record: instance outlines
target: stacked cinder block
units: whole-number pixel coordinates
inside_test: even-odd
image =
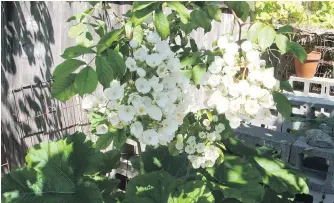
[[[269,147],[281,151],[281,158],[284,162],[288,162],[289,160],[290,152],[292,145],[297,139],[298,137],[292,134],[278,132],[264,128],[254,126],[245,124],[243,124],[237,129],[236,130],[237,138],[238,138],[253,146],[259,145]]]
[[[289,162],[300,169],[302,171],[309,177],[310,185],[311,190],[317,191],[325,193],[329,193],[334,194],[334,181],[333,177],[334,169],[334,149],[327,149],[309,146],[306,142],[306,138],[304,136],[300,136],[292,145],[291,152]],[[327,171],[323,171],[315,169],[317,167],[317,163],[313,163],[316,165],[312,168],[304,167],[304,158],[308,156],[309,157],[313,157],[317,159],[322,159],[320,158],[326,159],[326,163],[329,165]]]

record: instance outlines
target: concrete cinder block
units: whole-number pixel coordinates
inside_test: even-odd
[[[295,166],[305,173],[309,177],[310,183],[310,188],[315,191],[334,194],[333,178],[334,168],[334,149],[327,149],[309,146],[306,142],[306,137],[301,136],[294,142],[291,148],[289,163]],[[304,167],[303,165],[304,155],[308,155],[308,156],[324,158],[329,166],[327,172],[317,170]]]
[[[263,128],[249,125],[245,124],[242,124],[238,129],[236,129],[237,138],[243,140],[247,143],[254,146],[256,145],[260,145],[270,147],[281,151],[281,158],[284,162],[288,162],[289,160],[290,153],[291,147],[294,142],[298,137],[292,134],[278,132]]]

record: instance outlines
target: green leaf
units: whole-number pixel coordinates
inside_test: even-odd
[[[285,90],[289,92],[292,92],[293,94],[293,88],[289,82],[290,81],[280,81],[280,89]]]
[[[92,35],[89,32],[85,32],[81,34],[76,38],[76,43],[79,45],[86,47],[90,47],[93,46],[94,43]]]
[[[96,71],[98,79],[98,81],[102,84],[104,88],[108,88],[110,86],[110,82],[115,78],[113,70],[111,66],[108,62],[106,58],[101,56],[96,56],[95,63],[96,67]]]
[[[221,22],[221,17],[222,13],[219,7],[214,4],[210,4],[206,6],[206,9],[208,10],[206,10],[209,16],[210,17],[216,21],[219,22]]]
[[[194,23],[196,25],[200,27],[204,28],[205,32],[209,32],[211,29],[211,21],[208,17],[207,13],[205,11],[199,10],[193,10],[190,15],[191,19]]]
[[[182,23],[187,24],[190,18],[190,15],[188,10],[182,3],[175,1],[168,1],[167,3],[168,7],[172,8],[171,9],[176,11],[180,17]]]
[[[103,152],[102,163],[103,163],[101,169],[101,173],[105,173],[104,174],[108,173],[119,166],[120,162],[121,155],[120,151],[116,150],[110,150],[104,153]]]
[[[141,27],[142,26],[136,26],[133,30],[133,35],[132,40],[133,40],[137,41],[139,45],[142,43],[143,37],[143,31]]]
[[[264,24],[260,22],[257,22],[253,24],[249,29],[247,34],[247,38],[249,41],[256,42],[258,38],[258,36],[260,32],[265,25]]]
[[[73,96],[75,95],[74,85],[74,81],[77,75],[78,74],[69,74],[68,76],[55,78],[53,85],[52,83],[51,93],[52,97],[57,99],[63,102],[68,100]]]
[[[201,56],[200,52],[195,52],[195,53],[187,55],[185,58],[181,59],[181,63],[180,61],[182,67],[191,66],[195,65],[196,64],[200,61],[200,54]]]
[[[282,53],[283,54],[287,53],[289,50],[289,44],[290,40],[285,35],[279,34],[277,35],[276,36],[275,41],[277,46]]]
[[[192,78],[195,84],[198,85],[200,82],[201,78],[206,71],[206,66],[203,64],[199,64],[195,66],[194,66],[192,70]]]
[[[94,51],[90,48],[79,45],[75,45],[77,46],[74,46],[66,48],[64,52],[61,56],[62,58],[67,59],[75,58],[82,55],[87,54],[95,53],[95,51]]]
[[[57,66],[53,72],[53,77],[65,77],[72,73],[72,72],[76,70],[82,65],[86,64],[85,62],[80,60],[74,59],[69,59],[67,60],[66,60],[62,63]]]
[[[137,26],[143,23],[149,15],[153,14],[152,13],[155,9],[155,5],[153,5],[155,4],[151,5],[143,9],[135,11],[136,12],[132,13],[130,21],[133,23],[133,26]]]
[[[86,202],[99,203],[103,202],[100,189],[96,183],[91,177],[98,173],[101,165],[102,157],[103,153],[93,147],[93,143],[86,139],[86,135],[79,133],[75,134],[55,142],[43,142],[31,148],[26,157],[28,168],[18,169],[2,177],[2,200],[5,202],[28,202],[26,203],[41,202],[55,203],[62,202],[71,202],[75,203]]]
[[[193,53],[194,52],[198,52],[198,48],[196,43],[194,39],[191,38],[190,41],[190,45]]]
[[[155,10],[154,17],[154,24],[158,33],[163,41],[164,40],[168,37],[170,31],[169,24],[167,17],[164,14],[162,10]]]
[[[88,94],[89,94],[96,90],[98,83],[98,78],[96,73],[94,69],[88,66],[87,66],[79,72],[75,79],[74,84],[76,94],[77,93],[81,96],[82,96],[87,93]]]
[[[107,133],[107,134],[100,135],[97,140],[96,143],[96,148],[102,150],[102,149],[106,149],[111,144],[113,140],[113,138],[112,134]]]
[[[307,185],[305,176],[301,175],[301,173],[296,170],[294,170],[290,167],[289,167],[279,159],[272,159],[265,157],[257,157],[257,156],[253,158],[258,165],[259,170],[263,175],[262,181],[266,184],[273,190],[278,193],[288,192],[292,195],[303,193],[308,194],[309,190]]]
[[[224,143],[228,150],[232,152],[234,154],[240,156],[254,156],[259,155],[259,153],[256,149],[255,147],[247,145],[247,144],[240,140],[235,138],[229,138],[225,140]]]
[[[114,77],[116,77],[116,76],[120,77],[124,76],[124,75],[126,71],[126,65],[124,61],[124,60],[120,54],[120,53],[110,49],[109,51],[108,49],[108,58],[107,56],[108,61],[112,68],[114,72]]]
[[[127,138],[127,136],[125,132],[125,130],[120,130],[122,129],[118,130],[114,132],[110,133],[112,135],[113,141],[113,148],[117,149],[117,150],[121,149],[126,142]]]
[[[245,1],[228,1],[224,3],[231,9],[233,9],[236,14],[241,20],[245,22],[247,19],[249,15],[250,8],[248,3]]]
[[[149,6],[154,3],[157,3],[153,1],[135,1],[132,6],[133,7],[133,11],[135,11],[143,9]]]
[[[285,25],[280,27],[279,28],[277,32],[280,33],[293,33],[293,27],[289,25]]]
[[[85,25],[83,23],[79,23],[71,27],[70,28],[68,34],[69,38],[73,39],[74,38],[81,34],[81,33],[85,31]],[[71,21],[73,19],[72,17]],[[81,18],[81,15],[80,16]]]
[[[175,203],[190,203],[201,202],[205,203],[214,202],[214,198],[211,192],[207,183],[199,180],[193,180],[195,181],[190,181],[178,187],[174,193],[171,199],[170,197],[168,202]]]
[[[269,203],[267,202],[274,203],[293,203],[293,201],[291,201],[283,197],[278,197],[278,194],[273,191],[269,189],[266,189],[265,192],[265,194],[261,203]]]
[[[295,42],[294,43],[293,41],[289,43],[289,48],[292,52],[294,55],[295,56],[297,57],[299,61],[303,63],[306,59],[307,58],[307,54],[305,50],[299,43]]]
[[[258,40],[260,48],[264,51],[264,50],[272,45],[275,39],[276,32],[275,31],[271,26],[266,26],[260,30],[258,37]]]
[[[100,40],[97,45],[97,52],[100,53],[101,53],[112,45],[113,42],[117,42],[120,38],[120,36],[123,31],[123,29],[117,29],[110,32],[109,32],[103,36]]]
[[[286,96],[278,92],[274,92],[276,93],[273,93],[273,97],[275,102],[276,102],[276,107],[279,113],[286,117],[290,117],[292,113],[292,108],[291,104],[287,98],[286,97]]]
[[[155,171],[138,176],[134,177],[128,184],[126,188],[125,202],[137,203],[138,202],[152,203],[159,202],[168,202],[169,198],[174,191],[176,187],[176,182],[175,178],[170,175],[166,172]]]

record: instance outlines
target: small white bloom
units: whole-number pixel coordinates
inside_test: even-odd
[[[236,57],[233,53],[229,52],[226,52],[223,56],[223,58],[225,62],[228,66],[234,66],[236,63]]]
[[[195,145],[196,143],[196,137],[194,136],[189,136],[186,142],[190,145]]]
[[[217,115],[213,115],[212,117],[212,121],[215,122],[219,121],[218,120],[218,116]]]
[[[145,77],[146,75],[146,71],[142,68],[137,68],[137,70],[136,70],[138,75],[140,76],[138,77]]]
[[[114,100],[119,99],[124,96],[124,86],[122,86],[120,85],[120,81],[114,80],[110,83],[110,88],[106,88],[103,93],[104,93],[104,95],[107,99]]]
[[[249,41],[244,41],[241,45],[241,49],[245,52],[247,52],[251,50],[252,48],[252,43]]]
[[[241,103],[240,99],[232,99],[231,101],[230,99],[229,105],[230,111],[234,112],[238,112],[239,111],[241,107]]]
[[[160,79],[161,78],[166,77],[168,74],[168,70],[166,64],[162,63],[157,67],[157,70],[156,71]]]
[[[86,95],[82,100],[82,109],[88,110],[92,110],[95,105],[95,96],[91,95]]]
[[[175,145],[176,149],[181,150],[183,150],[184,145],[183,142],[177,142]]]
[[[108,116],[108,120],[113,126],[117,126],[119,124],[120,120],[118,114],[115,112],[111,112]]]
[[[144,131],[142,135],[142,142],[145,144],[155,146],[159,144],[159,136],[157,132],[151,129]]]
[[[207,138],[208,140],[213,142],[214,140],[215,142],[217,135],[216,137],[216,132],[210,132],[212,133],[208,133]]]
[[[151,32],[146,38],[148,42],[154,44],[158,42],[159,40],[160,42],[160,38],[159,35],[155,32]]]
[[[237,54],[239,49],[239,47],[237,43],[229,43],[228,45],[227,43],[226,49],[228,52],[226,53],[231,53],[233,55]]]
[[[223,63],[224,65],[224,61],[221,57],[217,56],[216,56],[214,61],[211,64],[208,69],[211,73],[215,74],[220,72],[222,69]]]
[[[139,44],[136,40],[131,40],[129,43],[130,47],[135,48],[137,48]]]
[[[217,87],[221,82],[222,77],[220,75],[216,74],[211,74],[211,75],[208,80],[208,84],[212,87]]]
[[[236,74],[240,69],[239,67],[229,66],[225,66],[223,69],[223,73],[225,73],[227,75],[231,76],[235,76]]]
[[[102,134],[106,134],[108,131],[108,126],[105,124],[101,124],[97,126],[96,129],[96,134],[99,134],[97,135]]]
[[[227,46],[229,42],[227,38],[228,37],[222,36],[221,35],[218,39],[217,44],[220,49],[225,49]]]
[[[215,128],[215,131],[218,133],[222,133],[225,129],[225,125],[223,123],[219,123]]]
[[[192,145],[187,145],[185,148],[185,152],[189,154],[192,154],[196,152],[194,151],[196,151],[194,146]]]
[[[161,64],[163,59],[162,58],[159,54],[155,53],[154,53],[150,55],[149,54],[146,58],[146,61],[147,65],[153,68],[156,67]]]
[[[150,87],[148,80],[144,78],[138,78],[135,82],[135,84],[137,91],[144,94],[148,93],[151,89],[151,85]]]
[[[199,143],[196,145],[196,149],[197,153],[203,153],[205,148],[205,144],[203,143]]]
[[[253,100],[247,100],[247,102],[245,104],[245,109],[248,114],[253,115],[257,114],[260,109],[260,106],[257,101]]]
[[[163,84],[161,83],[155,83],[151,85],[151,86],[155,92],[159,92],[163,90],[164,88]]]
[[[225,113],[225,115],[227,119],[228,121],[229,119],[229,124],[232,129],[235,129],[239,127],[240,125],[241,119],[234,114],[229,113]]]
[[[198,136],[203,139],[206,138],[206,132],[200,131],[202,132],[199,132]]]
[[[136,109],[136,113],[139,115],[146,115],[147,113],[147,108],[143,103],[139,102],[137,103],[135,103],[134,106]]]
[[[203,121],[203,125],[207,127],[210,126],[210,122],[211,123],[209,119],[204,119]]]
[[[157,52],[163,54],[163,55],[167,54],[165,55],[169,54],[170,51],[171,53],[170,47],[167,40],[162,40],[164,41],[158,41],[156,44],[156,50]]]
[[[135,136],[136,138],[140,138],[143,132],[143,128],[142,124],[138,121],[134,122],[132,125],[131,123],[130,130],[131,134]]]
[[[175,132],[178,128],[178,126],[177,122],[176,122],[171,119],[164,119],[162,122],[162,132],[168,135],[175,133]]]
[[[249,51],[246,53],[246,57],[249,62],[253,63],[257,64],[255,63],[259,63],[260,59],[260,52],[256,50],[252,50],[250,51]]]
[[[129,70],[130,71],[132,72],[136,70],[137,69],[137,65],[135,59],[134,59],[130,57],[128,57],[125,62],[126,66]]]
[[[144,48],[140,48],[136,50],[136,52],[135,50],[133,54],[135,59],[141,62],[145,61],[146,58],[148,54],[146,49]]]
[[[158,106],[162,107],[166,106],[166,105],[168,101],[168,97],[167,93],[163,92],[154,92],[153,95],[154,99],[156,102]]]
[[[172,72],[176,72],[180,71],[181,68],[181,64],[179,59],[177,58],[172,58],[168,60],[167,66],[166,66],[169,71]]]
[[[269,109],[264,109],[260,110],[260,111],[256,116],[257,119],[263,120],[270,117],[271,115],[272,117],[272,115]]]
[[[273,89],[275,86],[277,82],[277,80],[272,76],[264,75],[264,77],[262,79],[263,84],[266,88],[271,89]]]
[[[262,88],[258,86],[254,85],[252,85],[252,87],[251,85],[248,93],[249,97],[254,99],[262,97],[264,94],[264,92]]]
[[[150,108],[149,106],[148,112],[147,112],[150,117],[155,120],[160,121],[162,117],[162,112],[160,108],[154,105],[153,104]]]
[[[121,104],[118,110],[120,120],[125,121],[123,122],[128,122],[132,120],[133,119],[136,112],[136,110],[133,106],[129,105],[128,106],[122,105]]]

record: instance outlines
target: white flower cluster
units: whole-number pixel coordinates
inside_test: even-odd
[[[279,89],[279,82],[273,77],[273,68],[265,69],[265,61],[260,59],[260,52],[254,48],[252,43],[249,41],[244,41],[241,45],[241,54],[239,51],[239,45],[234,42],[230,42],[226,37],[222,36],[218,40],[217,44],[220,50],[221,56],[215,56],[214,60],[208,68],[208,70],[201,79],[201,84],[204,88],[207,99],[205,102],[207,109],[216,109],[219,114],[224,114],[229,121],[231,128],[237,128],[240,124],[240,120],[248,120],[256,117],[261,119],[270,115],[270,111],[269,110],[274,104],[272,92]]]
[[[191,84],[189,79],[180,72],[181,66],[179,59],[175,57],[175,53],[171,51],[168,40],[161,40],[158,34],[154,32],[150,32],[146,34],[145,44],[140,45],[135,41],[130,41],[129,45],[133,48],[133,53],[132,57],[127,57],[125,61],[127,70],[136,75],[136,80],[122,85],[116,80],[111,82],[110,87],[105,89],[101,95],[88,95],[83,100],[83,109],[91,109],[97,106],[108,114],[109,123],[114,127],[121,128],[125,126],[129,126],[131,134],[137,138],[141,143],[154,146],[162,145],[166,145],[173,140],[177,131],[189,109],[188,88]],[[97,134],[105,134],[108,130],[108,126],[104,124],[96,127]]]
[[[220,155],[219,150],[214,144],[217,141],[221,140],[221,134],[225,129],[225,125],[222,123],[218,123],[218,119],[216,115],[213,120],[216,124],[215,128],[210,128],[212,127],[211,123],[209,119],[204,119],[203,124],[209,132],[203,131],[199,132],[197,136],[185,136],[185,139],[180,133],[177,137],[176,143],[175,145],[176,149],[180,150],[180,152],[184,151],[188,154],[188,158],[192,164],[195,169],[200,168],[212,167]]]

